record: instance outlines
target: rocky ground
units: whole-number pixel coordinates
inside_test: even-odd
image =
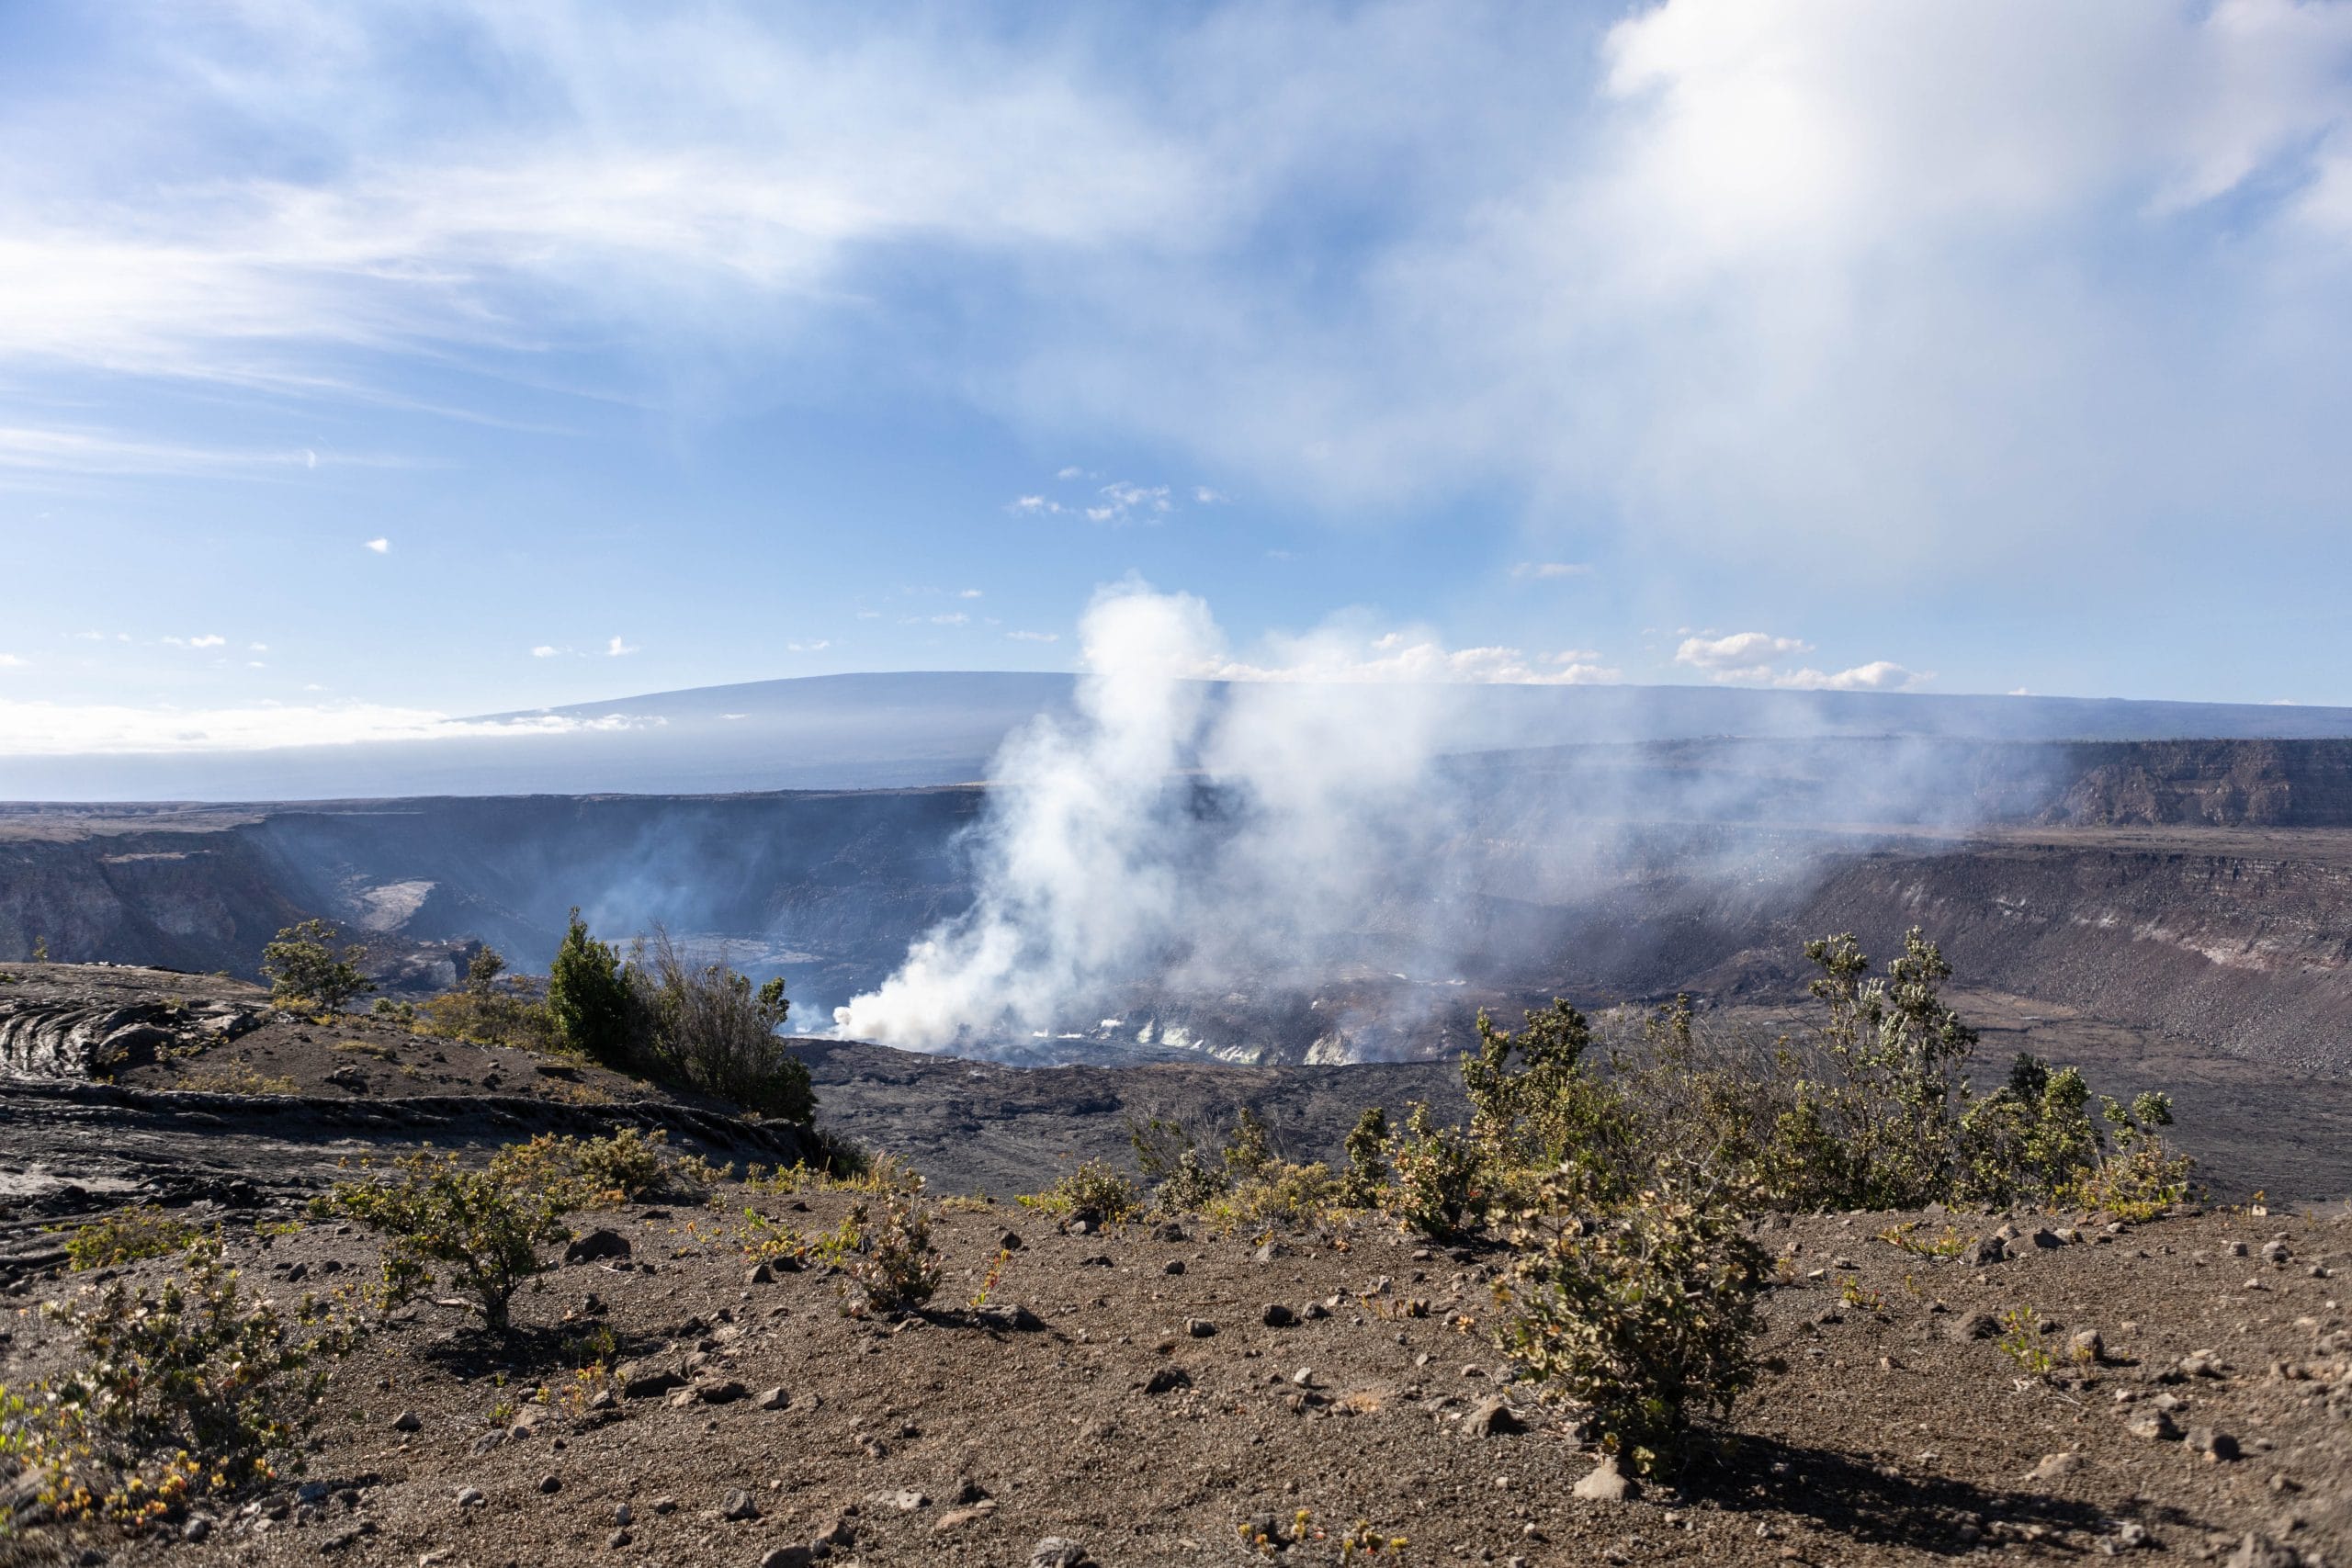
[[[1358,1523],[1409,1562],[2057,1561],[2141,1550],[2253,1567],[2352,1561],[2352,1212],[2342,1203],[2220,1207],[2115,1233],[2072,1214],[1850,1215],[1767,1223],[1759,1239],[1788,1260],[1767,1299],[1762,1375],[1701,1464],[1621,1498],[1587,1496],[1595,1457],[1496,1353],[1493,1250],[1433,1247],[1376,1223],[1274,1239],[1138,1224],[1073,1235],[1017,1203],[956,1199],[936,1215],[944,1280],[927,1313],[889,1323],[845,1316],[842,1278],[817,1268],[756,1276],[747,1210],[808,1237],[840,1224],[855,1194],[761,1192],[729,1181],[711,1198],[573,1216],[574,1230],[614,1237],[518,1296],[514,1337],[484,1337],[461,1308],[421,1302],[378,1324],[337,1373],[302,1476],[211,1513],[194,1534],[133,1540],[47,1529],[0,1540],[0,1563],[106,1559],[519,1565],[564,1551],[628,1562],[786,1565],[819,1553],[843,1562],[1025,1564],[1049,1537],[1102,1563],[1335,1562]],[[34,1309],[106,1280],[66,1269],[68,1234],[138,1200],[223,1233],[235,1264],[280,1299],[374,1278],[373,1238],[302,1213],[344,1161],[432,1145],[481,1151],[534,1132],[655,1127],[714,1159],[782,1164],[793,1135],[590,1070],[363,1023],[271,1017],[252,987],[151,972],[12,965],[0,990],[0,1040],[17,1076],[0,1086],[0,1380],[20,1389],[58,1366],[59,1331]],[[929,1196],[1041,1189],[1057,1175],[1052,1127],[1074,1154],[1139,1111],[1215,1124],[1244,1100],[1298,1145],[1423,1086],[1367,1069],[1151,1068],[1035,1073],[844,1046],[808,1050],[831,1122],[909,1154],[933,1176]],[[1962,1262],[1901,1249],[1881,1234],[1908,1220],[1968,1243],[2006,1234],[2005,1258]],[[2022,1310],[2054,1364],[2046,1377],[2003,1348],[2000,1319]],[[234,1066],[292,1094],[185,1089],[189,1072]],[[110,1085],[73,1075],[78,1052]]]
[[[1769,1299],[1761,1382],[1724,1429],[1721,1455],[1618,1500],[1579,1495],[1595,1460],[1496,1356],[1487,1251],[1432,1248],[1375,1225],[1276,1243],[1140,1225],[1070,1235],[1009,1204],[943,1215],[936,1232],[947,1275],[933,1311],[889,1324],[845,1317],[837,1278],[815,1269],[753,1280],[737,1238],[744,1205],[808,1234],[838,1223],[852,1196],[763,1197],[729,1189],[710,1209],[639,1207],[582,1219],[627,1241],[629,1256],[563,1265],[521,1300],[514,1340],[482,1337],[454,1307],[410,1308],[379,1327],[339,1371],[305,1476],[179,1539],[89,1541],[114,1561],[523,1564],[570,1552],[619,1562],[787,1563],[820,1540],[842,1562],[1024,1563],[1047,1537],[1077,1543],[1099,1563],[1332,1562],[1359,1520],[1411,1562],[2058,1562],[2112,1551],[2256,1565],[2352,1561],[2352,1345],[2342,1301],[2352,1215],[2211,1213],[2111,1235],[2065,1215],[1949,1216],[1970,1236],[2009,1229],[2015,1252],[1999,1262],[1931,1261],[1876,1238],[1898,1215],[1829,1217],[1770,1227],[1763,1240],[1791,1261]],[[235,1260],[280,1295],[372,1272],[370,1241],[328,1224],[267,1237],[229,1215]],[[24,1313],[0,1345],[6,1382],[17,1386],[53,1362],[52,1333]],[[2062,1371],[2030,1376],[1999,1345],[1995,1317],[2032,1311]],[[611,1381],[579,1379],[580,1337],[604,1328],[622,1360]],[[10,1548],[25,1562],[68,1561],[85,1542],[42,1532]],[[965,1306],[1009,1236],[1019,1238],[982,1314]],[[69,1297],[88,1277],[40,1280],[35,1294]],[[2097,1359],[2069,1359],[2087,1330],[2098,1334]]]

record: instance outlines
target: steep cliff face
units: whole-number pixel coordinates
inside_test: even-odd
[[[1990,843],[1927,856],[1876,852],[1838,863],[1780,930],[1782,948],[1800,932],[1858,930],[1884,948],[1914,923],[1931,931],[1969,983],[2064,1003],[2104,1019],[2199,1040],[2225,1052],[2338,1077],[2352,1071],[2352,833],[2204,836],[2175,830],[2120,841],[2092,836]]]
[[[0,953],[27,954],[41,941],[59,960],[99,958],[201,972],[223,967],[249,973],[263,945],[277,929],[314,911],[299,881],[289,885],[283,866],[240,831],[154,831],[56,840],[0,841]]]
[[[2035,815],[2044,823],[2092,826],[2187,824],[2225,827],[2352,827],[2352,747],[2339,741],[2183,741],[2071,746],[2064,793]]]

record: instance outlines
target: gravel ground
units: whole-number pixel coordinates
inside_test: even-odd
[[[1826,1217],[1768,1225],[1762,1240],[1792,1261],[1770,1296],[1759,1388],[1735,1411],[1722,1456],[1622,1502],[1578,1498],[1594,1457],[1523,1389],[1512,1387],[1488,1338],[1490,1254],[1431,1248],[1377,1226],[1257,1248],[1253,1236],[1164,1238],[1142,1224],[1071,1236],[1012,1205],[941,1215],[946,1280],[931,1314],[882,1325],[843,1316],[838,1278],[814,1269],[752,1283],[736,1237],[746,1205],[808,1234],[838,1223],[849,1195],[775,1198],[727,1188],[713,1208],[628,1209],[584,1219],[628,1240],[629,1259],[562,1265],[519,1299],[514,1339],[480,1337],[460,1311],[424,1304],[381,1326],[338,1372],[306,1479],[318,1489],[223,1512],[206,1541],[96,1542],[114,1560],[518,1565],[582,1556],[620,1562],[753,1564],[825,1536],[842,1562],[1023,1564],[1046,1537],[1076,1542],[1102,1564],[1245,1562],[1244,1527],[1306,1528],[1277,1561],[1339,1562],[1338,1534],[1363,1520],[1411,1562],[2062,1561],[2140,1549],[2233,1563],[2352,1562],[2352,1357],[2341,1303],[2352,1215],[2211,1213],[2050,1246],[2071,1216],[1951,1216],[1971,1236],[2010,1224],[2018,1255],[1980,1268],[1907,1254],[1876,1237],[1896,1216]],[[272,1240],[232,1229],[234,1256],[281,1294],[368,1273],[369,1239],[316,1224]],[[2042,1381],[1958,1325],[2030,1306],[2062,1363],[2076,1331],[2099,1330],[2106,1359]],[[639,1393],[591,1409],[565,1342],[604,1328]],[[51,1363],[54,1332],[21,1310],[1,1351],[11,1384]],[[963,1308],[1009,1230],[1020,1235],[983,1317]],[[2160,1407],[2179,1438],[2134,1435]],[[34,1562],[56,1543],[39,1537],[12,1550]],[[2245,1556],[2251,1533],[2288,1554]]]

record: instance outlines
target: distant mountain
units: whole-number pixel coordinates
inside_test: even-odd
[[[911,672],[834,675],[707,687],[483,717],[521,722],[553,716],[580,726],[559,733],[458,734],[434,739],[237,752],[0,758],[0,798],[50,800],[267,800],[543,793],[709,793],[745,790],[899,787],[980,779],[1003,736],[1036,713],[1069,709],[1074,677],[1026,672]],[[2115,741],[2190,739],[2326,739],[2352,737],[2352,708],[1909,694],[1786,692],[1699,686],[1560,687],[1479,685],[1453,692],[1463,750],[1724,737],[1777,738],[1916,736],[1972,739]]]

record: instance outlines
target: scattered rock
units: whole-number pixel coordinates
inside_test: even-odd
[[[2297,1552],[2257,1532],[2248,1532],[2224,1562],[2224,1568],[2300,1568],[2301,1559]]]
[[[456,1495],[455,1500],[458,1506],[462,1509],[482,1506],[486,1500],[483,1494],[476,1488],[469,1486],[460,1489]]]
[[[775,1274],[769,1264],[763,1261],[754,1265],[746,1271],[743,1281],[748,1285],[761,1285],[774,1283]]]
[[[600,1226],[574,1239],[565,1250],[565,1262],[574,1264],[630,1258],[632,1254],[631,1243],[617,1232]]]
[[[745,1384],[736,1379],[705,1378],[693,1384],[694,1396],[701,1403],[711,1404],[724,1404],[733,1403],[748,1397],[750,1392]]]
[[[686,1379],[675,1371],[663,1369],[638,1372],[625,1378],[622,1391],[626,1397],[632,1400],[652,1398],[686,1386]]]
[[[729,1522],[744,1522],[760,1518],[760,1511],[755,1501],[748,1490],[737,1488],[728,1492],[721,1500],[719,1510],[721,1518]]]
[[[1142,1385],[1142,1392],[1147,1395],[1153,1396],[1191,1387],[1192,1380],[1188,1372],[1180,1368],[1163,1367],[1154,1371]]]
[[[996,1505],[991,1501],[984,1501],[976,1505],[954,1509],[944,1513],[935,1520],[933,1529],[934,1534],[950,1532],[991,1517],[996,1510]]]
[[[561,1491],[563,1484],[560,1477],[552,1473],[543,1476],[537,1483],[537,1490],[543,1495],[553,1495]]]
[[[772,1388],[760,1394],[757,1401],[757,1408],[765,1411],[780,1411],[790,1407],[790,1398],[786,1390],[780,1385]]]
[[[2219,1462],[2233,1461],[2241,1457],[2241,1448],[2236,1438],[2230,1434],[2209,1427],[2199,1427],[2189,1429],[2187,1440],[2189,1449],[2205,1456],[2209,1461]]]
[[[1077,1542],[1060,1537],[1047,1537],[1041,1540],[1033,1547],[1028,1559],[1028,1568],[1095,1568],[1093,1561],[1084,1548]]]
[[[1271,1238],[1260,1245],[1253,1254],[1253,1260],[1260,1263],[1268,1263],[1290,1255],[1291,1248],[1279,1240]]]
[[[1999,1324],[1990,1314],[1978,1311],[1961,1314],[1947,1326],[1946,1333],[1951,1339],[1963,1343],[1995,1337],[1999,1332]]]
[[[2102,1335],[2095,1328],[2086,1328],[2075,1332],[2069,1340],[2070,1352],[2076,1360],[2086,1363],[2098,1363],[2106,1360],[2106,1348]]]
[[[2007,1257],[2006,1241],[1998,1234],[1977,1240],[1963,1256],[1963,1262],[1969,1267],[1979,1268],[2005,1261]]]
[[[1631,1494],[1633,1483],[1621,1472],[1614,1455],[1603,1455],[1593,1470],[1576,1483],[1572,1493],[1577,1499],[1588,1501],[1614,1502],[1625,1500]]]
[[[777,1548],[769,1551],[760,1559],[759,1568],[808,1568],[816,1560],[809,1546],[795,1544]]]
[[[423,1423],[418,1414],[412,1410],[403,1410],[395,1416],[390,1424],[392,1431],[411,1433],[420,1430]]]
[[[1521,1422],[1506,1399],[1497,1394],[1483,1401],[1462,1421],[1460,1430],[1465,1438],[1477,1439],[1520,1432],[1523,1429]]]
[[[2182,1436],[2181,1429],[2167,1413],[2161,1409],[2149,1409],[2136,1414],[2126,1422],[2125,1428],[2130,1435],[2147,1440],[2178,1440]]]
[[[1262,1321],[1265,1326],[1272,1328],[1281,1328],[1292,1326],[1298,1321],[1297,1314],[1288,1306],[1277,1303],[1266,1305],[1262,1314]]]
[[[1218,1327],[1213,1321],[1200,1318],[1193,1318],[1186,1320],[1185,1330],[1189,1337],[1196,1338],[1204,1338],[1216,1336]]]
[[[633,1512],[629,1504],[625,1501],[616,1505],[613,1513],[613,1522],[617,1527],[628,1527],[633,1521]]]
[[[2029,1474],[2028,1480],[2045,1483],[2059,1481],[2075,1473],[2086,1468],[2086,1462],[2078,1452],[2060,1451],[2044,1457]]]
[[[1185,1262],[1182,1259],[1170,1259],[1163,1265],[1163,1273],[1170,1277],[1182,1276],[1186,1271]]]

